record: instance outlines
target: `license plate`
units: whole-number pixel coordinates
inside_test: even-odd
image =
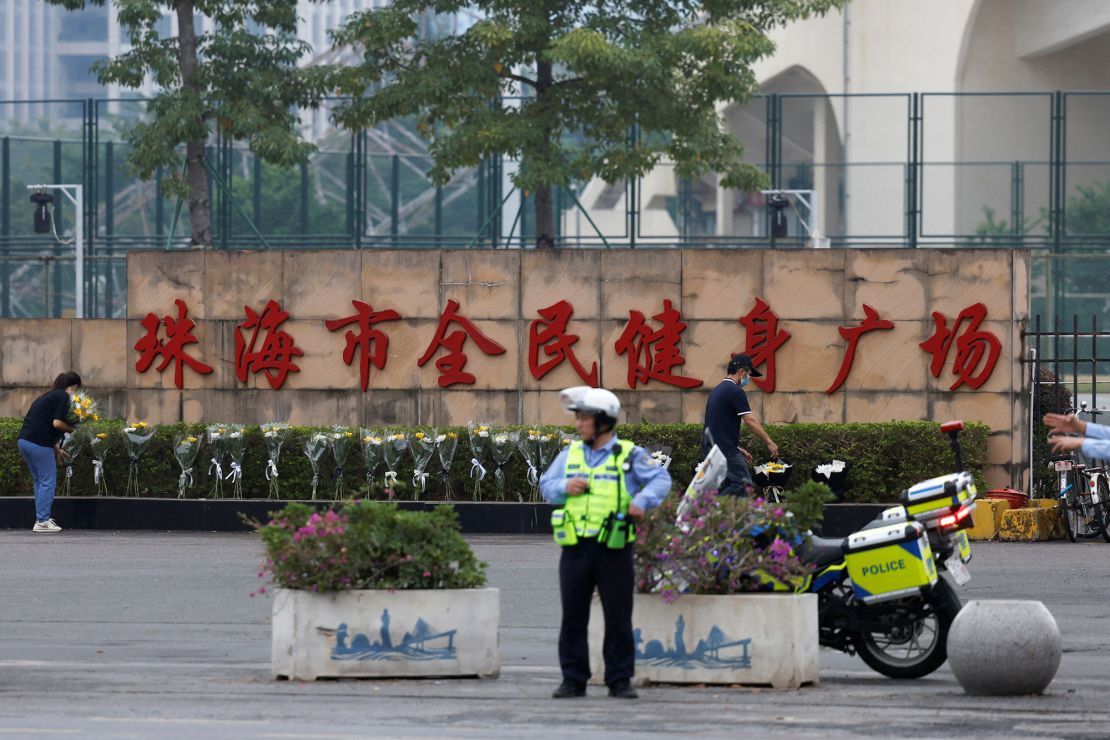
[[[1073,469],[1073,461],[1064,460],[1062,461],[1055,461],[1054,466],[1056,471],[1064,471]]]
[[[965,564],[958,553],[955,553],[945,560],[945,568],[953,577],[957,585],[965,585],[970,579],[970,574]]]

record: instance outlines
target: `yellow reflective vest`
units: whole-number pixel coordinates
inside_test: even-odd
[[[567,497],[563,507],[563,514],[568,524],[572,524],[578,538],[596,538],[610,513],[627,512],[630,500],[623,474],[635,445],[630,441],[621,439],[618,443],[620,452],[608,455],[599,466],[591,468],[586,462],[585,444],[581,441],[575,442],[568,451],[564,476],[568,481],[574,478],[587,478],[589,485],[588,491],[580,495]]]

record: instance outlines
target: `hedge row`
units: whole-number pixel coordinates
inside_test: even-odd
[[[918,481],[949,472],[954,468],[948,440],[933,422],[907,421],[881,423],[772,425],[767,428],[785,459],[795,467],[788,489],[803,483],[815,465],[837,458],[850,463],[848,501],[885,502],[896,500],[900,491]],[[618,435],[646,447],[670,447],[673,460],[670,468],[677,491],[686,487],[700,457],[701,425],[682,424],[663,425],[641,424],[618,426]],[[492,460],[482,460],[489,473],[475,495],[475,479],[470,476],[472,455],[465,428],[439,429],[440,433],[455,431],[461,436],[449,475],[443,478],[437,456],[430,465],[427,490],[418,496],[427,500],[496,500]],[[204,439],[205,425],[170,424],[158,426],[141,459],[138,477],[142,496],[176,497],[179,469],[173,454],[173,438],[186,432]],[[280,498],[301,500],[311,498],[311,465],[303,451],[306,440],[317,428],[290,427],[280,456]],[[21,419],[0,419],[0,495],[32,495],[32,480],[16,446]],[[267,498],[269,485],[264,475],[267,457],[266,446],[257,425],[246,429],[243,494],[247,498]],[[372,487],[367,484],[360,445],[354,444],[343,470],[344,495],[384,498],[384,466],[378,465]],[[109,493],[123,496],[128,472],[127,458],[119,431],[123,422],[112,421],[105,471]],[[962,437],[966,463],[982,486],[981,474],[990,428],[981,424],[970,424]],[[527,480],[527,465],[518,452],[505,467],[507,501],[536,497]],[[86,447],[73,465],[72,496],[96,495],[91,458]],[[191,498],[210,498],[214,482],[208,471],[207,445],[203,445],[194,467],[195,482],[186,495]],[[330,451],[320,463],[319,498],[333,497],[335,464]],[[399,468],[399,483],[394,490],[399,498],[414,498],[412,459],[407,454]],[[755,455],[757,461],[766,460],[767,450],[755,438],[745,434],[741,443]],[[231,497],[231,482],[224,482],[224,497]]]

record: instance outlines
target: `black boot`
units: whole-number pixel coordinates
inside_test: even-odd
[[[615,698],[630,699],[634,699],[638,698],[638,693],[632,686],[629,680],[624,679],[613,682],[609,687],[609,696]]]
[[[586,687],[585,685],[569,679],[564,679],[557,689],[553,692],[552,697],[556,699],[563,698],[569,698],[584,697],[586,694]]]

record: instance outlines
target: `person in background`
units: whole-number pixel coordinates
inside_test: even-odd
[[[635,639],[632,626],[635,522],[641,520],[647,511],[659,505],[671,489],[671,475],[642,448],[627,440],[618,440],[614,430],[622,408],[616,395],[604,389],[581,386],[563,390],[559,397],[565,409],[574,413],[579,440],[562,450],[539,481],[543,497],[558,508],[551,515],[556,542],[562,546],[559,570],[562,615],[558,649],[563,681],[553,694],[554,698],[583,697],[591,674],[587,638],[592,596],[596,587],[600,596],[605,626],[603,648],[606,681],[610,697],[634,699],[638,696],[631,684],[635,666]]]
[[[751,454],[739,446],[740,425],[746,423],[753,433],[765,443],[773,460],[779,455],[779,448],[770,437],[751,411],[744,388],[750,381],[750,377],[761,377],[761,373],[754,368],[751,357],[745,354],[738,354],[731,357],[726,367],[726,377],[713,389],[707,400],[702,445],[703,460],[713,445],[717,445],[727,462],[727,474],[718,495],[747,495],[754,489],[748,465],[752,462]]]
[[[1079,449],[1087,459],[1110,459],[1110,426],[1079,420],[1074,413],[1068,414],[1048,413],[1043,418],[1043,423],[1050,428],[1049,444],[1054,452],[1066,452]],[[1079,437],[1064,436],[1068,434],[1079,434]]]
[[[81,378],[76,372],[65,372],[57,376],[51,389],[33,401],[24,419],[17,443],[19,451],[30,469],[34,486],[36,522],[31,531],[38,533],[57,533],[62,530],[50,516],[57,482],[57,465],[63,461],[61,442],[64,434],[75,430],[68,422],[73,395],[81,385]]]

